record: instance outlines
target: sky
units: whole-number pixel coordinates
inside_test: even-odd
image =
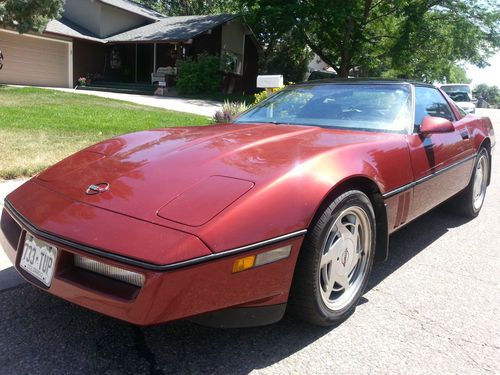
[[[483,69],[481,69],[475,66],[468,64],[465,66],[468,77],[472,80],[471,84],[474,86],[481,83],[485,83],[489,85],[495,85],[500,87],[500,51],[498,53],[488,60],[490,66]]]

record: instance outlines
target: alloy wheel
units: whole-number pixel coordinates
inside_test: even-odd
[[[320,261],[319,284],[322,300],[329,309],[336,311],[348,306],[356,296],[362,286],[365,275],[368,269],[371,249],[372,230],[367,213],[360,207],[354,206],[348,208],[342,212],[331,225],[323,247],[322,255]]]

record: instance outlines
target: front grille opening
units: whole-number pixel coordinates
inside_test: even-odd
[[[81,288],[96,292],[118,300],[130,301],[136,299],[141,289],[139,286],[92,271],[94,270],[85,269],[79,266],[81,262],[76,260],[80,255],[63,251],[60,260],[61,266],[60,271],[57,275],[57,278]]]
[[[0,227],[6,238],[11,247],[17,252],[18,243],[22,232],[22,229],[4,208],[1,216],[0,223]]]

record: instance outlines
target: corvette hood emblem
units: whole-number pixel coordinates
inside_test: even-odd
[[[102,183],[93,184],[88,187],[85,192],[88,195],[96,195],[102,193],[103,193],[109,190],[110,185],[109,183],[101,182]]]

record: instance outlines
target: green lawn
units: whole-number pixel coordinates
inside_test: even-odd
[[[209,124],[211,120],[206,117],[148,107],[125,102],[81,94],[74,94],[43,89],[0,86],[0,180],[32,175],[78,150],[104,139],[117,135],[140,130],[153,128]]]

